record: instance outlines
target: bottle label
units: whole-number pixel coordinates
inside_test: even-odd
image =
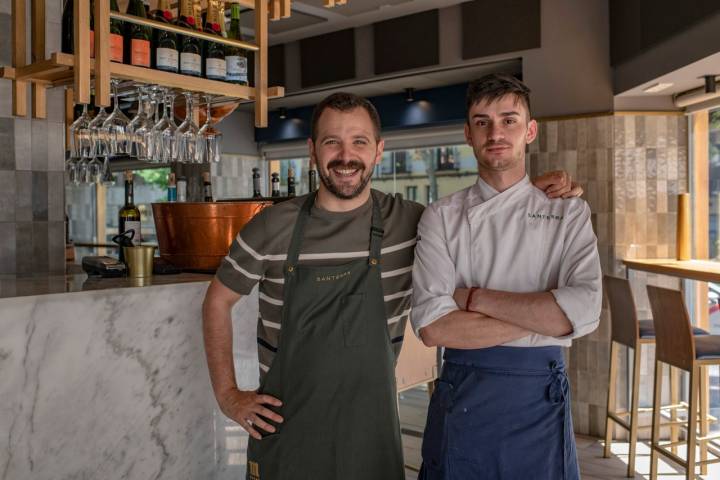
[[[131,64],[137,66],[150,67],[150,43],[148,40],[136,39],[131,39]]]
[[[206,58],[206,76],[211,79],[226,80],[226,63],[224,59],[210,58]]]
[[[207,199],[211,199],[208,201],[212,201],[212,189],[210,185],[205,185],[204,188],[204,198]]]
[[[177,190],[176,186],[168,186],[168,200],[169,202],[173,202],[177,201]]]
[[[158,69],[163,70],[175,72],[179,71],[178,70],[178,51],[174,49],[168,48],[156,48],[156,64]]]
[[[243,56],[226,56],[225,60],[226,62],[227,76],[227,80],[238,82],[247,82],[247,58]]]
[[[123,37],[118,34],[110,34],[110,60],[114,62],[123,63]]]
[[[201,59],[200,55],[193,53],[186,53],[184,52],[180,54],[180,71],[184,74],[197,75],[201,75]]]
[[[139,246],[142,240],[141,231],[141,221],[125,221],[124,226],[124,232],[131,229],[135,231],[132,242],[134,246]]]

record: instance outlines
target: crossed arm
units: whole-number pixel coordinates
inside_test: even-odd
[[[549,336],[560,336],[569,335],[573,330],[572,325],[550,292],[520,293],[481,289],[475,289],[467,311],[462,309],[467,303],[467,299],[470,289],[460,288],[455,290],[453,297],[458,306],[458,310],[451,311],[429,325],[419,330],[423,343],[428,346],[440,346],[463,349],[487,348],[522,338],[533,333]]]

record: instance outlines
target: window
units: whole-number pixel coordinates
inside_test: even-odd
[[[417,186],[412,185],[414,186],[407,186],[406,189],[406,196],[405,194],[406,199],[413,201],[417,201]]]

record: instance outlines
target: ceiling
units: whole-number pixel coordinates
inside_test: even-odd
[[[269,41],[270,45],[294,41],[305,38],[348,28],[353,28],[374,23],[380,21],[438,8],[442,8],[461,3],[468,0],[348,0],[347,4],[329,8],[324,7],[324,0],[292,0],[292,13],[290,17],[276,21],[271,21],[269,25]],[[254,10],[248,9],[241,12],[241,22],[244,34],[251,39],[254,35],[253,29],[255,18]]]
[[[310,105],[317,103],[330,93],[339,89],[366,97],[370,97],[391,94],[403,95],[406,88],[413,88],[419,91],[432,88],[464,83],[473,78],[477,78],[488,73],[499,72],[514,74],[521,73],[522,69],[522,62],[520,58],[494,62],[481,63],[468,66],[419,71],[407,71],[399,75],[376,76],[370,79],[352,82],[328,84],[314,89],[305,89],[296,93],[291,93],[281,98],[269,100],[269,107],[272,111],[280,107],[289,108],[295,108]],[[240,106],[239,110],[250,110],[254,109],[252,101]]]
[[[695,88],[704,86],[704,75],[720,75],[720,52],[685,66],[681,68],[658,77],[619,94],[617,97],[643,97],[647,98],[660,97],[666,97],[690,90]],[[643,90],[659,83],[669,83],[673,85],[661,91],[656,93],[648,93]]]

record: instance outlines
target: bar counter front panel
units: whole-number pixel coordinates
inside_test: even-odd
[[[140,279],[92,279],[82,275],[24,278],[0,277],[0,409],[0,465],[6,466],[2,479],[55,480],[61,478],[80,478],[133,480],[143,478],[163,480],[194,479],[236,480],[244,477],[247,436],[218,410],[208,377],[201,328],[201,306],[211,275],[183,274]],[[240,388],[251,389],[258,387],[258,369],[256,335],[258,299],[256,290],[237,304],[232,313],[234,337],[233,342],[236,376]],[[408,327],[397,371],[399,390],[432,380],[435,375],[435,350],[423,347]]]

